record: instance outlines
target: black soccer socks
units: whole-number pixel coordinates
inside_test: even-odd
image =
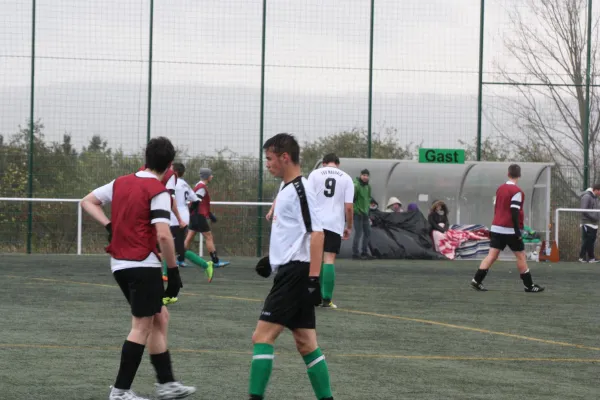
[[[150,355],[151,362],[154,367],[156,372],[157,382],[160,384],[162,384],[175,381],[173,374],[172,369],[171,359],[168,350],[166,352],[158,354]]]
[[[144,345],[136,343],[126,340],[123,345],[122,350],[120,366],[118,374],[114,386],[116,389],[129,390],[135,377],[138,368],[142,359],[145,347]]]

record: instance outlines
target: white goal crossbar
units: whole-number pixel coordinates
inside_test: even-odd
[[[81,207],[81,199],[71,199],[49,198],[18,198],[0,197],[0,201],[25,202],[42,202],[49,203],[47,202],[60,203],[77,203],[77,255],[82,255],[82,235],[83,215],[83,211]],[[219,201],[215,201],[210,203],[213,205],[238,206],[271,206],[272,202],[239,202]],[[201,238],[200,243],[200,255],[202,255],[203,249],[203,241]]]
[[[570,208],[557,208],[555,211],[555,242],[558,247],[559,237],[559,213],[562,212],[600,212],[600,209],[590,209]]]

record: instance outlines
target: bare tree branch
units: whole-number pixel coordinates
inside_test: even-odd
[[[596,81],[599,51],[599,18],[595,18],[591,28],[587,26],[587,0],[524,0],[508,12],[508,21],[513,30],[508,30],[503,37],[505,47],[510,58],[494,63],[501,78],[508,83],[513,84],[513,95],[505,93],[499,96],[500,101],[493,105],[485,104],[489,111],[484,114],[493,130],[521,156],[530,160],[551,160],[558,165],[572,168],[582,178],[586,110],[587,40],[588,29],[592,29],[592,42],[590,69],[592,84]],[[590,110],[588,131],[590,162],[590,177],[595,180],[600,174],[600,97],[597,87],[591,86],[589,104]],[[524,73],[510,71],[507,65],[516,66]],[[568,177],[561,171],[556,172],[566,182]],[[539,86],[526,85],[527,83],[543,84]],[[511,119],[513,123],[507,123],[505,117]],[[504,118],[501,123],[498,117]]]

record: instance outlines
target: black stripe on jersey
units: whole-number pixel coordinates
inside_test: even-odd
[[[171,213],[169,211],[165,210],[151,210],[150,213],[150,219],[153,220],[159,218],[163,218],[170,219],[170,217]]]
[[[513,201],[515,200],[511,201],[511,208],[520,208],[521,206],[521,202],[519,201]]]
[[[304,186],[302,182],[302,176],[299,176],[289,183],[292,183],[297,193],[300,203],[302,216],[307,233],[308,232],[312,232],[312,223],[308,204],[305,190]]]

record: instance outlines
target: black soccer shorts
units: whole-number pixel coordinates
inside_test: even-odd
[[[113,275],[124,295],[131,307],[131,312],[134,317],[150,317],[158,313],[160,313],[163,305],[162,300],[164,293],[164,287],[162,277],[162,268],[158,267],[135,267],[115,271]]]
[[[334,232],[324,229],[324,252],[331,253],[339,254],[341,248],[342,236]]]
[[[273,286],[264,303],[262,311],[259,319],[264,321],[281,325],[286,327],[291,330],[300,329],[316,329],[316,324],[315,307],[310,301],[308,293],[308,285],[310,264],[306,262],[294,261],[279,267],[274,279]]]
[[[503,234],[492,232],[490,232],[490,247],[499,250],[504,250],[508,246],[513,252],[517,252],[524,251],[525,248],[523,240],[514,234]]]
[[[197,214],[193,213],[195,214],[190,215],[190,222],[188,227],[191,231],[203,233],[210,232],[210,228],[209,224],[207,220],[203,215]]]

